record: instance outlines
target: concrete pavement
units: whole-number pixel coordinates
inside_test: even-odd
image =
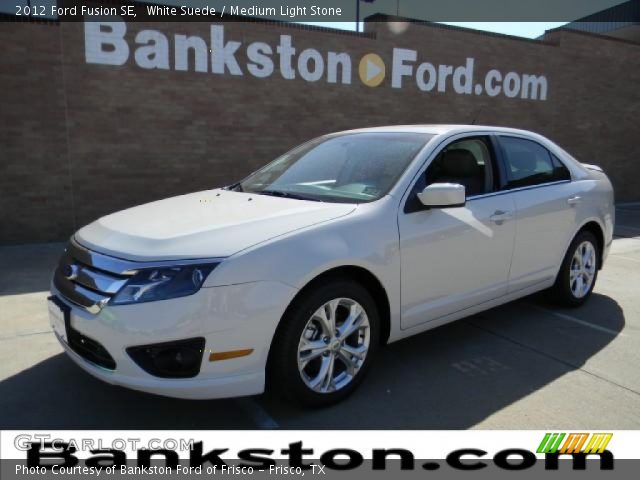
[[[640,222],[640,205],[619,208],[617,236],[605,268],[600,273],[593,297],[581,309],[563,310],[547,304],[541,296],[529,297],[391,345],[383,349],[369,377],[351,398],[339,405],[321,410],[306,410],[281,403],[269,396],[213,401],[189,401],[164,398],[110,386],[90,377],[64,356],[49,327],[45,302],[49,279],[63,244],[0,247],[0,428],[139,428],[143,429],[290,428],[399,428],[444,429],[479,428],[512,429],[640,429]]]

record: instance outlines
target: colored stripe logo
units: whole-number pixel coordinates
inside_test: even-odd
[[[546,433],[536,452],[539,453],[549,453],[572,454],[576,453],[595,454],[604,452],[612,437],[613,433],[572,433],[568,434],[564,433]]]

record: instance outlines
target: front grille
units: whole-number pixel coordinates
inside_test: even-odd
[[[55,272],[53,282],[62,297],[96,315],[118,291],[123,288],[127,281],[141,269],[152,268],[159,268],[207,263],[219,263],[223,259],[218,257],[202,259],[166,260],[147,262],[136,262],[106,255],[89,250],[81,245],[72,237],[63,255]]]
[[[64,298],[96,315],[108,301],[114,295],[124,286],[129,278],[134,272],[128,270],[127,262],[117,259],[96,254],[85,249],[72,240],[61,259],[54,275],[54,285]]]

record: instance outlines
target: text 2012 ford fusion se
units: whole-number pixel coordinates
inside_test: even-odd
[[[580,163],[546,138],[527,131],[495,127],[428,125],[384,127],[349,131],[323,136],[297,147],[235,185],[162,200],[108,215],[79,230],[72,238],[54,274],[49,305],[52,327],[70,357],[87,372],[109,383],[173,397],[212,398],[257,394],[269,387],[306,404],[321,405],[339,401],[355,389],[370,368],[380,346],[547,288],[563,305],[579,306],[588,298],[611,245],[614,220],[613,186],[599,167]]]

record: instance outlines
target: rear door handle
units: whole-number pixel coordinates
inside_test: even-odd
[[[579,204],[582,200],[581,196],[577,195],[576,196],[570,197],[567,201],[570,206],[573,206]]]
[[[510,220],[513,216],[511,212],[509,211],[497,210],[490,216],[490,220],[498,225],[500,225],[505,221]]]

